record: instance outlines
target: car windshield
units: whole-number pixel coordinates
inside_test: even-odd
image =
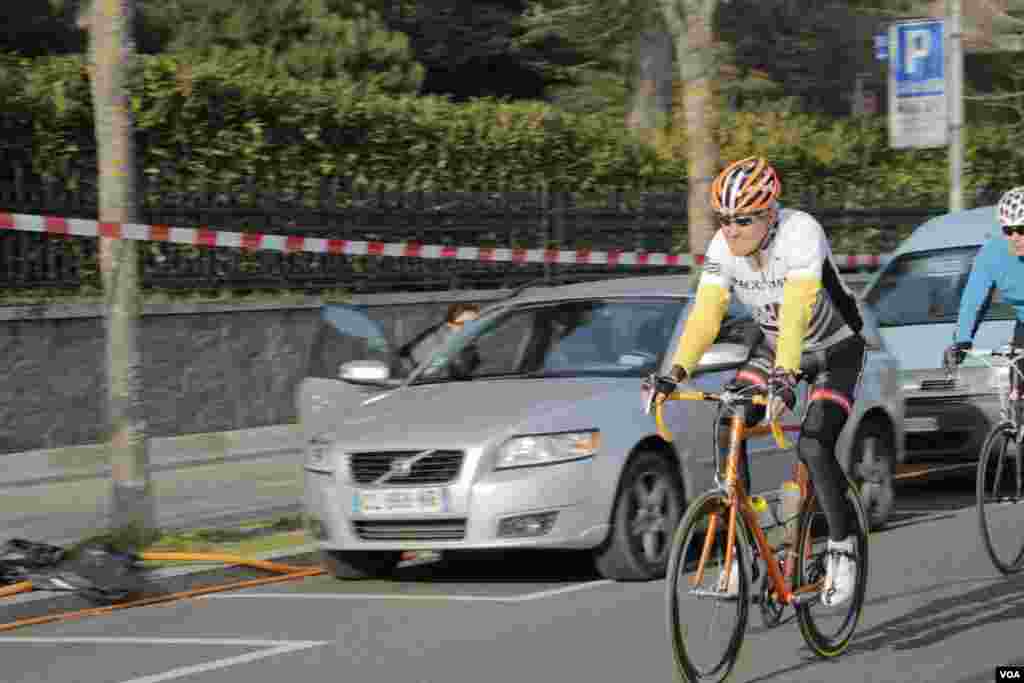
[[[576,301],[528,305],[504,310],[478,320],[461,334],[455,336],[427,362],[413,380],[416,384],[486,378],[606,376],[617,377],[640,377],[655,370],[672,338],[680,313],[685,303],[684,299]]]
[[[890,265],[866,297],[866,301],[875,310],[880,327],[956,322],[962,293],[967,281],[978,247],[972,246],[959,248],[904,254]],[[984,320],[1005,320],[1014,318],[1013,308],[1001,300],[997,289],[995,290]]]

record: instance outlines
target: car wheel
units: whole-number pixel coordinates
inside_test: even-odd
[[[664,577],[674,531],[682,516],[684,496],[680,477],[667,459],[653,452],[641,452],[629,461],[620,482],[612,515],[612,523],[608,540],[595,551],[595,565],[599,573],[606,578],[622,581],[644,581]]]
[[[849,475],[860,492],[861,500],[872,531],[882,528],[886,523],[894,505],[895,494],[893,437],[890,429],[877,420],[869,420],[860,426],[852,447]]]
[[[402,554],[397,551],[357,551],[323,550],[322,555],[324,567],[336,578],[346,580],[373,578],[389,575],[399,563]]]

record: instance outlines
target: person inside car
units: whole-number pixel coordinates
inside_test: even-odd
[[[765,158],[751,157],[729,164],[712,183],[711,201],[720,225],[708,248],[693,307],[677,348],[669,379],[658,383],[656,400],[661,401],[691,375],[698,362],[716,338],[732,294],[750,308],[761,332],[745,365],[738,370],[730,389],[753,386],[772,388],[777,399],[769,409],[774,417],[795,406],[797,382],[802,378],[810,384],[808,403],[797,448],[800,459],[806,464],[830,526],[827,575],[821,599],[829,607],[847,602],[853,593],[857,571],[853,530],[853,511],[845,497],[847,480],[834,452],[839,434],[850,415],[862,369],[866,345],[860,334],[862,320],[854,298],[841,279],[822,225],[807,212],[779,207],[780,176]],[[757,407],[745,413],[746,423],[751,426],[765,418],[765,409]],[[750,491],[749,466],[743,451],[741,477],[748,495]],[[737,591],[736,571],[732,571],[729,591]]]
[[[405,371],[408,372],[425,360],[436,350],[443,346],[451,335],[459,331],[466,323],[479,317],[480,311],[480,305],[469,302],[459,302],[453,304],[449,307],[444,321],[427,328],[400,348],[397,353]]]

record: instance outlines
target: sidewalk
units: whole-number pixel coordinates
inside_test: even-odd
[[[150,472],[156,497],[158,526],[168,529],[235,524],[244,520],[298,512],[301,508],[302,486],[301,436],[297,425],[280,425],[255,429],[151,439],[150,444]],[[61,545],[106,527],[110,492],[110,472],[103,443],[4,455],[5,465],[0,472],[0,523],[4,530],[1,538],[19,537]]]
[[[286,424],[235,431],[203,433],[150,439],[148,455],[152,471],[161,471],[191,464],[223,462],[291,452],[298,454],[301,449],[301,432],[298,425]],[[0,489],[13,486],[27,486],[89,478],[104,478],[110,475],[106,444],[87,444],[60,448],[36,450],[2,455],[4,466],[0,471]]]

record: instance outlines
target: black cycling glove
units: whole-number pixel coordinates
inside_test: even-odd
[[[796,404],[796,389],[799,379],[796,374],[781,368],[775,368],[772,373],[769,379],[769,387],[775,397],[781,399],[789,410],[792,411]]]
[[[966,352],[972,348],[972,342],[956,342],[950,346],[944,351],[943,358],[943,366],[950,369],[961,364],[966,356]]]
[[[655,381],[655,402],[663,402],[669,395],[675,391],[678,384],[686,381],[688,374],[682,366],[674,365],[671,370],[668,377],[662,376],[658,376]]]

